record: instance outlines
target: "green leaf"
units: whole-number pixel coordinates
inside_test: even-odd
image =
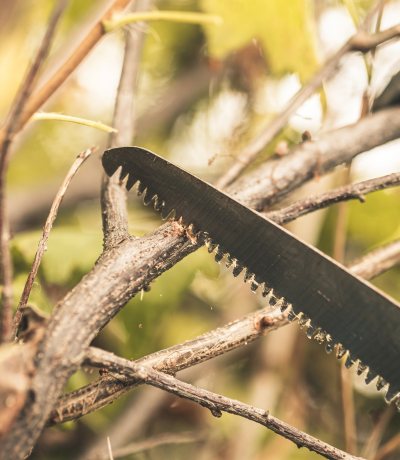
[[[69,227],[58,227],[52,229],[48,242],[48,250],[43,257],[40,269],[47,282],[52,284],[73,286],[93,267],[94,263],[102,251],[102,233],[84,233],[80,230]],[[12,245],[20,258],[22,257],[27,267],[30,267],[35,255],[41,232],[36,231],[21,234],[14,238]]]
[[[200,5],[205,12],[221,16],[224,20],[223,25],[218,27],[204,26],[208,41],[209,54],[216,59],[222,59],[232,52],[250,43],[253,39],[257,39],[263,48],[272,73],[276,75],[298,72],[302,81],[309,78],[315,71],[317,64],[312,41],[312,36],[309,24],[307,0],[288,0],[284,1],[266,0],[201,0]]]

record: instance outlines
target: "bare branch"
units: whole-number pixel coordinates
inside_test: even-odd
[[[339,202],[357,199],[365,203],[365,195],[383,189],[396,186],[400,184],[400,173],[396,173],[369,180],[354,184],[347,185],[316,196],[312,196],[294,203],[288,206],[275,211],[263,214],[268,218],[281,225],[284,225],[300,217],[317,210],[325,208]]]
[[[380,443],[387,427],[393,415],[397,412],[396,405],[392,403],[381,415],[379,420],[374,427],[371,435],[367,443],[364,448],[363,455],[367,460],[373,460],[376,454]]]
[[[246,345],[256,340],[271,331],[288,324],[287,315],[281,312],[279,305],[273,306],[268,306],[264,308],[222,327],[194,339],[139,359],[136,363],[157,369],[162,372],[173,374]],[[113,375],[105,376],[74,392],[61,396],[49,415],[47,426],[73,420],[102,407],[126,393],[139,386],[140,382],[129,379],[116,379]]]
[[[36,367],[36,373],[33,377],[31,387],[36,399],[28,401],[9,435],[0,447],[0,460],[23,459],[27,454],[39,435],[49,414],[66,384],[67,379],[79,368],[89,344],[98,333],[120,310],[130,299],[185,256],[197,249],[202,243],[195,244],[184,236],[175,235],[169,223],[140,238],[131,237],[101,255],[94,267],[81,281],[54,309],[43,341],[40,345]]]
[[[335,167],[344,163],[349,163],[355,156],[400,137],[400,108],[391,108],[379,112],[369,117],[365,117],[355,124],[324,134],[318,140],[304,142],[291,149],[288,155],[282,158],[268,161],[252,172],[240,178],[226,190],[229,195],[248,206],[261,211],[311,179],[321,176]]]
[[[6,201],[6,175],[11,151],[10,149],[14,136],[18,130],[23,111],[31,92],[38,73],[47,55],[59,20],[69,0],[60,0],[56,5],[51,15],[47,29],[40,46],[37,54],[15,99],[8,115],[6,123],[3,129],[3,136],[0,135],[0,250],[1,258],[0,262],[1,282],[2,288],[1,292],[2,310],[0,341],[7,342],[11,339],[12,331],[13,293],[12,283],[13,279],[12,272],[12,263],[9,245],[9,225]]]
[[[201,441],[204,439],[204,434],[191,433],[189,431],[188,433],[174,434],[167,434],[156,435],[149,438],[143,441],[139,442],[132,443],[122,448],[120,448],[114,451],[114,458],[118,458],[123,457],[141,452],[146,451],[158,446],[172,444],[178,444],[191,443]],[[98,460],[106,460],[106,457],[98,457]]]
[[[90,31],[87,35],[73,52],[66,62],[60,66],[54,74],[38,91],[29,98],[19,121],[18,130],[20,130],[28,121],[54,93],[75,70],[86,57],[105,34],[102,25],[102,21],[109,19],[115,12],[121,11],[127,7],[131,0],[115,0],[106,12]],[[0,133],[0,144],[4,135],[4,129]]]
[[[372,279],[377,277],[386,271],[400,264],[400,239],[370,252],[363,257],[352,262],[348,267],[353,273],[366,279]]]
[[[135,130],[136,120],[136,92],[138,79],[139,65],[144,39],[144,31],[125,31],[126,41],[125,54],[115,106],[113,126],[119,131],[111,135],[110,147],[131,145]],[[126,191],[124,185],[120,183],[117,174],[110,178],[103,172],[101,192],[101,202],[104,242],[104,249],[106,250],[118,244],[129,236],[128,216],[126,206]],[[134,4],[133,11],[146,11],[152,6],[152,0],[137,0]]]
[[[263,308],[231,323],[194,339],[136,360],[136,362],[147,367],[152,367],[160,371],[172,374],[246,345],[260,338],[267,333],[281,327],[289,323],[286,314],[281,312],[279,304]],[[74,420],[86,414],[101,408],[141,385],[137,381],[123,378],[116,378],[111,375],[103,377],[80,389],[61,396],[50,413],[47,422],[47,426]],[[385,247],[374,251],[358,262],[349,266],[357,275],[366,279],[371,279],[397,264],[400,264],[400,240]]]
[[[91,347],[88,351],[84,361],[86,365],[107,368],[111,371],[141,380],[145,383],[197,403],[209,409],[215,417],[222,417],[222,411],[246,418],[262,425],[293,442],[299,447],[305,447],[331,460],[353,460],[360,459],[333,447],[283,422],[269,414],[266,410],[258,409],[238,401],[227,398],[180,381],[171,376],[147,367],[136,364],[105,351]]]
[[[390,453],[397,451],[400,447],[400,433],[396,435],[380,448],[374,458],[374,460],[382,460],[387,457]]]
[[[71,181],[82,164],[91,154],[97,150],[97,147],[91,147],[79,155],[68,172],[55,198],[41,236],[36,254],[27,280],[16,312],[14,317],[12,335],[12,339],[15,339],[22,315],[21,310],[27,303],[29,296],[43,256],[47,248],[46,246],[50,231],[57,214],[60,205]]]
[[[363,46],[363,52],[369,51],[365,45],[367,40],[358,40],[359,33],[363,37],[368,36],[365,31],[368,24],[377,11],[377,6],[371,10],[355,35],[348,40],[326,63],[312,79],[297,92],[287,104],[286,108],[267,126],[267,128],[251,141],[238,156],[233,164],[216,183],[217,187],[222,189],[226,187],[239,177],[240,174],[256,159],[258,155],[276,136],[286,124],[289,119],[313,93],[317,91],[323,80],[331,76],[337,67],[342,57],[347,53],[353,51],[360,51]],[[381,37],[381,42],[374,36],[372,48],[383,42],[386,36],[393,38],[393,32]]]

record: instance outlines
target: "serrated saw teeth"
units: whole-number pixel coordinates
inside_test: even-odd
[[[389,384],[388,390],[387,391],[385,395],[385,400],[389,403],[398,396],[400,392],[400,388],[399,387],[395,387],[393,384]]]
[[[124,166],[122,166],[120,174],[119,181],[123,181],[129,173],[128,169]]]
[[[347,352],[346,348],[341,344],[339,344],[337,350],[337,359],[341,359]]]
[[[145,183],[144,185],[143,182],[139,181],[137,187],[137,195],[140,196],[141,196],[146,189]]]
[[[381,377],[378,377],[378,379],[376,383],[376,385],[377,391],[383,390],[381,389],[384,388],[387,384],[386,380]]]
[[[147,150],[136,147],[125,147],[108,150],[103,156],[103,165],[107,175],[112,175],[121,167],[121,179],[129,174],[126,186],[128,190],[139,180],[138,194],[145,192],[144,203],[148,205],[155,197],[155,209],[162,209],[162,218],[167,218],[175,208],[175,221],[183,215],[179,225],[193,224],[207,239],[206,243],[211,253],[217,248],[216,242],[224,245],[224,251],[218,249],[215,258],[219,263],[224,255],[228,255],[227,265],[233,267],[232,274],[236,277],[245,269],[244,278],[254,292],[261,286],[271,305],[282,302],[281,309],[291,323],[299,318],[299,327],[307,327],[307,335],[321,342],[326,341],[327,354],[338,346],[337,354],[339,359],[347,354],[346,368],[358,361],[358,373],[367,370],[366,383],[379,376],[378,386],[382,388],[390,382],[386,397],[387,401],[394,398],[400,393],[400,372],[397,363],[400,352],[400,337],[396,325],[400,325],[400,305],[380,293],[371,286],[353,276],[345,269],[284,230],[210,185]],[[354,333],[361,314],[366,314],[362,329]],[[304,318],[297,304],[297,298],[308,301],[303,307]],[[338,290],[338,285],[347,287]],[[394,325],[385,330],[387,324]],[[252,238],[246,238],[250,231]],[[317,271],[325,275],[319,277]]]
[[[129,191],[135,184],[139,179],[132,173],[130,173],[126,184],[126,189]]]
[[[368,366],[364,365],[360,360],[357,367],[357,371],[356,371],[359,376],[363,374],[368,368]]]
[[[369,369],[367,374],[365,378],[365,382],[368,386],[378,375],[376,372],[371,369]]]
[[[149,204],[156,195],[156,192],[148,188],[147,187],[146,192],[143,198],[143,201],[146,206]]]
[[[348,370],[349,369],[356,363],[356,360],[352,359],[349,352],[349,354],[345,362],[345,366]]]

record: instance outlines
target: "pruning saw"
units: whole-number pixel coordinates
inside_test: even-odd
[[[217,263],[227,256],[227,265],[233,267],[233,275],[238,276],[243,270],[245,281],[250,283],[253,291],[262,288],[263,296],[269,296],[270,305],[280,302],[282,311],[287,310],[290,322],[298,319],[300,327],[307,327],[307,336],[316,338],[321,343],[326,341],[326,352],[331,352],[337,345],[337,355],[339,359],[347,354],[346,365],[347,369],[357,363],[357,374],[367,372],[365,380],[368,384],[378,376],[377,389],[387,388],[385,397],[388,402],[398,397],[400,392],[400,305],[369,283],[353,274],[343,266],[312,246],[302,241],[285,229],[235,200],[206,182],[154,153],[140,147],[123,147],[106,150],[102,160],[105,171],[110,177],[121,167],[121,181],[128,176],[126,187],[129,191],[138,181],[138,194],[144,194],[144,204],[148,205],[154,198],[154,207],[166,219],[175,209],[175,218],[191,229],[192,234],[201,234],[210,252],[215,250]]]

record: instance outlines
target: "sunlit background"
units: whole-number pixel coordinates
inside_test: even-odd
[[[246,143],[264,128],[311,76],[353,34],[372,1],[307,0],[193,0],[159,1],[155,2],[158,9],[200,11],[222,15],[225,21],[221,28],[160,22],[127,26],[130,33],[147,30],[140,73],[137,104],[138,122],[134,144],[149,148],[211,182],[223,173]],[[90,270],[102,249],[100,203],[101,153],[108,144],[108,134],[88,127],[53,121],[32,121],[17,140],[9,172],[9,202],[14,263],[16,306],[34,257],[39,237],[56,191],[78,153],[95,144],[101,147],[83,166],[69,188],[52,231],[29,302],[47,312]],[[345,449],[340,382],[340,362],[293,324],[247,346],[184,372],[178,377],[210,390],[268,410],[284,421],[338,447]],[[119,423],[133,423],[129,441],[144,440],[156,434],[190,432],[201,436],[193,443],[164,445],[125,458],[141,459],[315,459],[319,457],[248,421],[226,414],[216,420],[207,409],[153,389],[141,388],[99,411],[72,422],[44,431],[31,459],[84,459],[84,452],[92,442],[105,446],[111,428]],[[265,306],[265,300],[213,259],[203,247],[156,280],[150,292],[133,299],[99,335],[93,344],[133,360],[195,337]],[[393,41],[379,48],[371,63],[360,54],[345,55],[336,73],[293,115],[284,131],[264,150],[255,164],[260,164],[276,151],[278,143],[298,144],[305,129],[316,139],[327,131],[356,122],[360,116],[363,95],[368,86],[370,94],[379,95],[393,74],[400,70],[400,42]],[[124,50],[124,30],[108,34],[42,110],[80,117],[111,124]],[[0,0],[0,119],[3,120],[42,37],[54,0]],[[396,188],[369,195],[365,204],[351,202],[348,209],[346,257],[348,261],[386,243],[400,237],[400,194]],[[72,0],[61,24],[48,63],[40,77],[39,87],[68,55],[110,2],[105,1]],[[360,456],[385,405],[382,395],[352,372]],[[351,165],[351,181],[358,181],[400,171],[400,141],[395,141],[358,156]],[[292,222],[289,229],[331,255],[332,251],[336,207]],[[144,207],[133,191],[129,195],[130,233],[141,236],[163,223],[155,211]],[[324,191],[343,184],[343,172],[336,171],[297,190],[287,201]],[[400,301],[399,267],[377,278],[374,283]],[[400,23],[400,1],[391,1],[385,6],[381,29]],[[99,374],[79,371],[71,378],[66,392],[91,382]],[[384,435],[384,443],[399,431],[400,415],[394,415]],[[140,426],[133,421],[140,413]],[[399,458],[396,452],[386,459]],[[129,418],[121,419],[126,410]]]

